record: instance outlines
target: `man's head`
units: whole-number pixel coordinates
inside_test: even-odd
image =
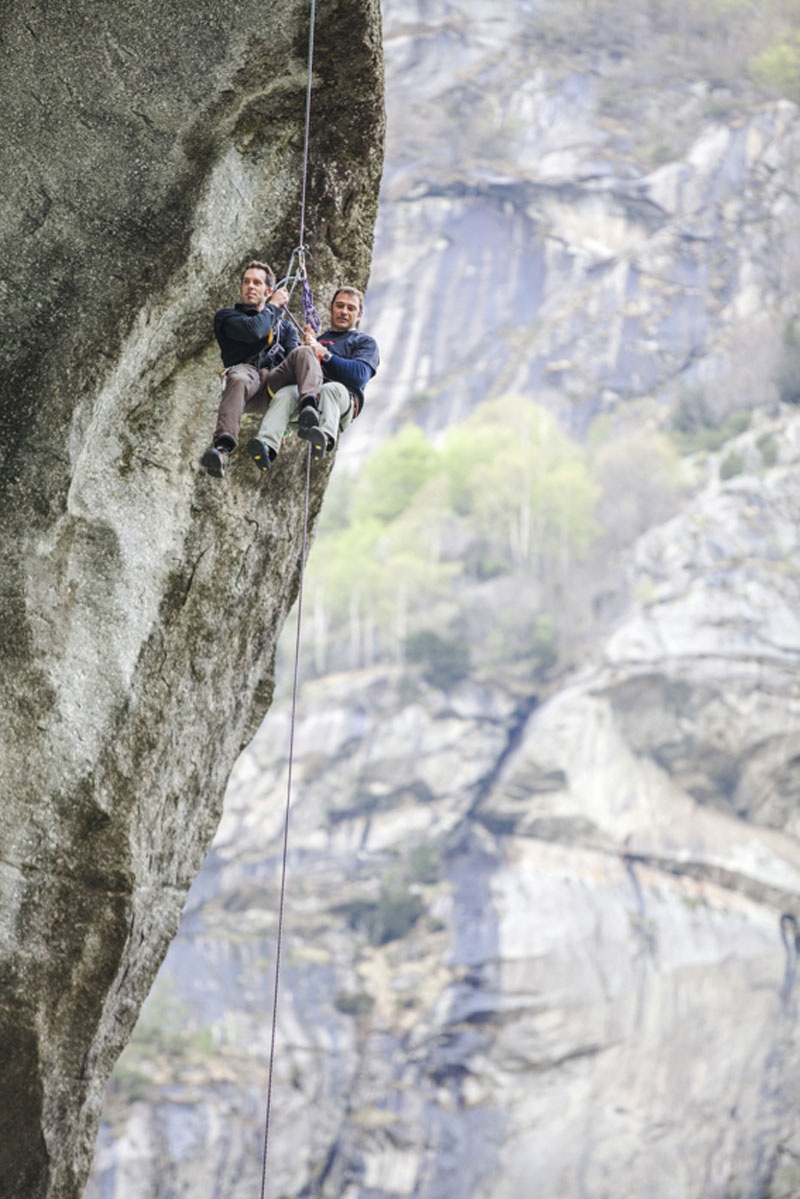
[[[363,312],[364,300],[363,294],[357,288],[345,285],[338,288],[334,294],[331,304],[331,327],[335,330],[340,332],[355,328]]]
[[[266,264],[257,260],[251,260],[244,268],[242,272],[240,289],[242,302],[259,310],[263,309],[275,286],[275,276],[273,270]]]

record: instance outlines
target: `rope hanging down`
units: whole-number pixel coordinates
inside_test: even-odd
[[[296,636],[292,696],[286,801],[284,819],[282,859],[270,1047],[263,1149],[260,1199],[265,1199],[267,1183],[267,1171],[273,1088],[278,1004],[287,876],[289,820],[291,800],[303,599],[303,590],[307,545],[311,459],[312,448],[309,442],[307,455]],[[316,2],[311,0],[309,36],[308,69],[301,197],[299,246],[292,253],[287,274],[288,279],[296,260],[292,290],[298,278],[302,281],[302,299],[305,321],[318,333],[320,329],[320,321],[315,309],[306,271],[304,238],[310,131],[311,100]]]
[[[302,615],[304,571],[306,558],[310,484],[311,448],[309,444],[307,457],[304,512],[303,523],[296,637],[291,710],[287,787],[284,817],[282,864],[276,949],[276,958],[268,1077],[260,1197],[265,1199],[267,1178],[267,1167],[272,1100],[281,958],[284,921],[287,872],[289,819],[291,800],[295,731]]]

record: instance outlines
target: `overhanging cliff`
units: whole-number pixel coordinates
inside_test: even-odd
[[[81,0],[66,9],[32,5],[3,14],[3,284],[0,517],[3,536],[1,631],[3,684],[0,849],[2,996],[0,1000],[0,1192],[10,1197],[78,1196],[89,1164],[103,1087],[175,929],[187,889],[213,836],[230,767],[270,703],[276,638],[298,591],[306,459],[300,443],[288,444],[266,483],[245,458],[235,462],[222,484],[199,471],[196,462],[211,432],[218,391],[209,317],[235,294],[238,266],[253,253],[282,270],[298,238],[306,92],[309,5],[246,0],[227,11],[206,0],[176,6],[153,0],[124,11]],[[318,5],[306,235],[318,306],[336,281],[366,284],[383,151],[383,93],[379,0],[328,1]],[[314,471],[310,507],[312,529],[327,479],[327,468]]]

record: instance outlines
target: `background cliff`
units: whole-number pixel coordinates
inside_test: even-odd
[[[124,9],[90,3],[3,5],[2,27],[2,377],[2,729],[0,1097],[0,1192],[20,1199],[81,1194],[105,1080],[137,1017],[217,823],[229,769],[271,701],[276,638],[295,595],[300,562],[305,458],[290,446],[267,483],[241,460],[221,486],[197,470],[197,460],[211,434],[218,392],[218,355],[210,339],[210,313],[236,297],[241,262],[254,253],[283,270],[299,234],[309,6],[246,0],[228,11],[202,0],[174,5],[155,0]],[[382,156],[382,62],[378,5],[359,1],[320,4],[314,103],[321,115],[312,136],[306,230],[320,305],[334,280],[367,281]],[[312,528],[328,473],[313,476]]]

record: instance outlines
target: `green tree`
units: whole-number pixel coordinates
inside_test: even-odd
[[[437,471],[437,454],[435,449],[426,439],[419,427],[409,422],[403,426],[396,435],[382,444],[363,469],[354,491],[353,514],[356,519],[375,518],[381,521],[390,521],[398,516],[409,504],[417,492]]]
[[[332,518],[321,523],[309,568],[316,669],[360,666],[381,659],[402,662],[407,653],[443,680],[456,681],[470,666],[509,661],[523,643],[530,662],[550,663],[571,613],[564,601],[575,556],[581,556],[596,532],[592,515],[598,490],[589,473],[583,451],[565,436],[552,416],[526,398],[510,397],[486,402],[446,435],[441,451],[427,441],[417,427],[409,423],[378,450],[357,479],[342,477],[352,497],[346,517],[341,500],[334,501]],[[478,588],[482,582],[506,578],[520,596],[512,627],[493,620],[496,635],[477,635],[486,623]],[[470,604],[481,608],[472,619]]]
[[[554,418],[540,406],[518,397],[505,397],[485,403],[447,438],[443,452],[453,506],[485,538],[506,557],[510,568],[568,558],[573,550],[586,547],[594,532],[592,513],[597,491],[590,477],[582,451],[563,434]]]
[[[776,94],[796,101],[800,100],[800,35],[794,33],[786,39],[764,48],[749,61],[749,71],[751,78],[759,85]]]

